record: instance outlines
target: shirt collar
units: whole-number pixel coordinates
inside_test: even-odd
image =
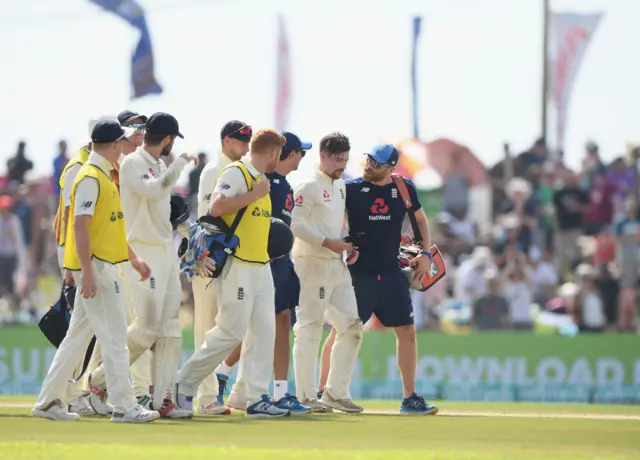
[[[159,164],[161,159],[157,159],[154,157],[142,147],[139,147],[138,150],[139,153],[142,158],[149,163],[154,164]]]
[[[113,165],[102,156],[94,151],[92,151],[89,156],[87,163],[97,166],[99,168],[109,176],[111,170],[114,168]]]
[[[239,161],[243,163],[251,175],[255,177],[262,175],[251,163],[248,157],[244,157]]]
[[[233,162],[229,157],[222,152],[222,150],[219,150],[218,155],[218,165],[222,166],[224,167]]]
[[[329,176],[318,168],[316,171],[316,174],[320,177],[322,178],[330,184],[333,184],[334,180]]]

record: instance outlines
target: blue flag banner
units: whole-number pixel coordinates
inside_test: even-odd
[[[413,19],[412,50],[411,73],[412,103],[413,123],[413,137],[419,140],[418,102],[417,73],[417,53],[418,43],[422,25],[422,18],[416,15]]]
[[[107,11],[116,15],[129,23],[140,31],[140,39],[136,47],[132,57],[132,76],[133,98],[139,98],[151,94],[162,94],[162,88],[155,79],[154,72],[154,62],[151,41],[143,10],[135,0],[89,0]]]

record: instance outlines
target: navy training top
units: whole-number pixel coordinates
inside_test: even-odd
[[[399,270],[398,257],[403,224],[407,211],[401,196],[394,182],[383,186],[377,186],[360,178],[346,181],[346,207],[350,236],[362,232],[366,234],[359,248],[359,259],[350,267],[352,274],[373,275]],[[415,186],[411,181],[405,179],[414,211],[420,210],[421,206]]]

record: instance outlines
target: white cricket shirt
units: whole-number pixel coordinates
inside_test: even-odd
[[[130,243],[135,242],[153,245],[160,245],[173,244],[173,230],[170,220],[170,197],[172,190],[187,162],[182,156],[174,160],[168,168],[160,159],[156,159],[141,146],[134,152],[128,155],[121,165],[120,170],[120,192],[127,233],[127,238]]]
[[[220,150],[217,161],[208,163],[203,169],[200,176],[200,180],[197,198],[198,206],[198,217],[209,214],[211,198],[219,175],[222,169],[233,161]]]
[[[63,200],[63,204],[65,208],[71,205],[71,198],[73,186],[73,182],[78,172],[82,166],[82,163],[76,163],[68,168],[65,172],[63,176],[63,182],[65,185],[62,191]]]
[[[345,203],[346,193],[345,182],[341,179],[333,180],[318,169],[311,178],[301,183],[295,190],[295,204],[292,214],[292,221],[291,228],[295,238],[292,253],[293,257],[341,258],[342,256],[322,246],[325,239],[342,239],[345,211]]]

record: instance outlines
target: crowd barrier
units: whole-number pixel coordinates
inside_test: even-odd
[[[474,333],[467,335],[449,335],[441,333],[423,332],[418,334],[418,390],[425,398],[479,401],[533,401],[611,403],[640,403],[640,340],[638,336],[615,334],[583,334],[576,337],[555,336],[508,332],[496,333]],[[36,327],[0,327],[0,394],[33,394],[37,393],[53,356],[54,350]],[[402,393],[399,372],[396,365],[395,337],[392,331],[373,331],[365,333],[352,385],[352,397],[357,398],[401,399]],[[187,328],[184,332],[183,361],[193,352],[193,331]]]

